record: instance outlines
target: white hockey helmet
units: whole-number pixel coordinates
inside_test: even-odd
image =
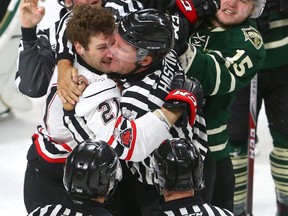
[[[265,6],[266,0],[255,0],[255,4],[253,12],[250,17],[251,18],[257,18],[261,15],[263,11]]]

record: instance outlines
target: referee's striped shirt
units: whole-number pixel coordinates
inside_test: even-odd
[[[178,199],[166,202],[162,205],[161,212],[161,216],[233,216],[234,214],[227,210],[205,203],[204,202],[200,197],[188,197],[190,198],[186,198]]]
[[[152,111],[163,106],[165,98],[170,91],[170,85],[176,73],[179,74],[185,73],[179,65],[176,57],[176,53],[173,51],[168,53],[164,59],[156,65],[142,72],[127,76],[124,81],[122,95],[120,99],[120,103],[122,115],[127,115],[126,118],[139,118],[149,111]],[[204,160],[207,150],[207,144],[206,123],[200,111],[198,113],[194,127],[191,127],[189,124],[183,125],[181,119],[170,129],[170,133],[175,137],[186,138],[192,140],[193,143],[199,150]],[[140,182],[152,185],[153,184],[150,171],[150,161],[151,155],[141,162],[136,162],[126,161],[126,163],[132,172]],[[149,138],[153,140],[153,137]]]
[[[27,216],[112,216],[104,207],[104,205],[95,201],[90,200],[85,203],[81,205],[72,203],[68,204],[61,204],[47,205],[43,207],[38,207]]]

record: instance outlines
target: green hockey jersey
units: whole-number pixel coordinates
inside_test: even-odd
[[[287,64],[287,58],[288,48],[288,13],[286,10],[286,13],[279,13],[271,12],[269,22],[269,31],[263,33],[263,36],[265,44],[266,54],[266,58],[262,68],[265,69],[269,69],[282,66]]]
[[[265,57],[265,51],[262,38],[260,34],[256,29],[252,22],[247,21],[232,28],[207,28],[196,32],[192,34],[189,40],[190,48],[180,57],[180,61],[188,77],[194,77],[200,81],[203,87],[204,95],[206,101],[203,110],[207,125],[208,143],[209,147],[217,161],[229,156],[229,149],[227,129],[227,123],[231,104],[234,99],[236,91],[242,87],[249,84],[250,81],[261,67]]]

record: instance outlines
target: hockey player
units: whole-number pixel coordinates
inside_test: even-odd
[[[208,144],[211,151],[216,162],[216,179],[214,184],[213,193],[212,204],[229,210],[233,212],[233,206],[234,186],[235,182],[232,163],[229,154],[230,150],[229,146],[227,130],[227,123],[231,104],[238,90],[249,83],[264,62],[265,52],[263,41],[261,36],[253,23],[249,21],[249,17],[258,17],[261,13],[265,4],[265,0],[220,0],[220,8],[216,14],[206,18],[204,21],[196,24],[189,18],[194,14],[191,8],[192,3],[187,0],[183,6],[182,1],[176,0],[176,7],[188,21],[190,26],[190,34],[188,40],[188,45],[180,44],[177,50],[181,64],[186,73],[187,77],[194,77],[199,80],[203,87],[204,97],[206,102],[203,108],[203,113],[207,124]],[[186,38],[182,36],[183,42]]]
[[[28,152],[27,157],[28,162],[25,175],[24,190],[24,199],[27,210],[29,212],[39,205],[47,204],[51,204],[67,200],[67,196],[61,183],[63,163],[65,162],[66,158],[77,144],[69,130],[64,125],[62,119],[63,115],[62,104],[57,94],[57,71],[55,71],[51,80],[44,109],[43,121],[38,127],[32,138],[33,142]],[[76,42],[75,49],[80,53],[76,56],[74,65],[82,76],[85,76],[91,86],[88,94],[92,91],[98,96],[96,102],[93,97],[91,100],[99,104],[90,104],[91,107],[95,107],[94,113],[99,119],[92,119],[99,130],[95,130],[94,138],[108,141],[112,134],[119,109],[119,104],[118,104],[120,93],[115,83],[104,75],[102,71],[107,72],[110,60],[107,56],[109,52],[107,48],[108,38],[112,35],[115,26],[114,17],[103,8],[87,4],[83,4],[75,7],[74,13],[83,18],[79,20],[82,31],[78,31],[81,40]],[[120,158],[128,160],[142,160],[155,149],[158,144],[154,142],[138,142],[151,135],[159,141],[171,136],[168,130],[174,122],[168,116],[167,120],[159,109],[160,115],[149,113],[147,121],[133,122],[133,132],[131,139],[126,140],[129,131],[132,131],[129,127],[132,123],[125,125],[125,130],[119,130],[117,134],[112,136],[115,140],[112,145],[117,151]],[[87,30],[81,24],[83,19],[94,24],[86,26]],[[145,130],[151,123],[156,129],[152,131]],[[80,88],[85,85],[80,84]],[[129,118],[124,122],[129,122]],[[132,145],[128,145],[130,140]],[[193,114],[195,110],[191,109]],[[46,196],[42,196],[44,192]]]
[[[197,149],[189,140],[183,138],[179,139],[174,138],[163,141],[159,147],[154,151],[151,166],[151,171],[156,187],[163,196],[165,201],[162,205],[161,210],[162,211],[161,215],[165,216],[192,215],[210,216],[211,215],[227,215],[231,216],[233,215],[230,211],[216,207],[203,201],[200,196],[197,196],[197,192],[203,187],[203,163],[202,158]]]
[[[67,195],[62,185],[63,167],[65,160],[72,150],[77,144],[70,132],[64,125],[62,118],[63,118],[63,107],[61,101],[57,96],[57,71],[55,71],[51,80],[46,97],[45,103],[43,109],[43,115],[42,122],[38,125],[37,130],[32,137],[32,144],[27,154],[27,168],[25,173],[24,190],[24,200],[27,212],[30,212],[37,207],[47,204],[59,203],[62,199],[66,200]],[[100,35],[96,39],[100,40],[100,36],[108,38],[113,31],[115,23],[114,18],[103,9],[102,11],[100,7],[95,9],[98,13],[99,21],[100,23],[97,32]],[[99,65],[94,69],[96,63],[92,62],[85,63],[86,58],[78,58],[82,60],[77,62],[78,67],[81,68],[81,74],[86,76],[89,81],[97,78],[102,74],[101,69],[105,70],[105,66]],[[95,58],[103,59],[105,54],[99,53]],[[106,140],[110,138],[103,134],[99,139]],[[111,122],[112,123],[105,126],[107,127],[114,128],[115,123]],[[91,71],[82,66],[89,63],[92,64],[88,67]],[[115,98],[119,95],[115,87],[114,94]],[[105,28],[101,27],[103,22],[105,24]],[[78,86],[80,87],[84,86],[84,84]],[[45,196],[41,195],[45,192]]]
[[[74,55],[74,51],[71,49],[72,45],[67,39],[65,35],[65,32],[67,20],[72,13],[68,13],[61,19],[57,33],[56,39],[57,39],[56,59],[58,70],[58,94],[64,103],[68,102],[72,104],[76,103],[81,93],[77,87],[78,78],[77,71],[73,66]],[[123,16],[124,16],[128,13],[133,12],[139,10],[143,8],[142,4],[136,0],[127,0],[119,1],[111,0],[107,0],[103,2],[104,7],[115,15],[116,22]],[[72,80],[75,82],[70,81],[72,76]]]
[[[288,199],[287,176],[284,170],[287,170],[286,162],[288,157],[288,130],[287,106],[288,80],[288,59],[278,57],[286,54],[288,51],[288,43],[287,39],[288,35],[288,14],[287,1],[283,1],[279,0],[275,1],[266,1],[266,5],[262,15],[256,21],[263,38],[266,51],[266,55],[264,63],[258,74],[257,103],[257,117],[264,99],[266,113],[270,131],[273,141],[273,149],[270,155],[271,171],[275,184],[276,197],[277,201],[277,215],[280,216],[288,215]],[[245,215],[247,191],[246,187],[247,183],[247,148],[249,109],[250,87],[246,86],[237,93],[236,99],[231,108],[231,114],[228,125],[229,136],[231,145],[231,156],[236,176],[236,185],[234,197],[234,215]],[[261,137],[258,138],[261,142]]]
[[[103,141],[97,141],[87,140],[75,148],[68,157],[65,163],[64,170],[63,183],[68,194],[69,194],[70,202],[69,204],[64,204],[60,201],[58,204],[48,205],[44,207],[39,207],[29,214],[29,216],[59,216],[63,215],[70,216],[79,215],[112,216],[104,207],[104,202],[113,196],[114,191],[122,177],[122,171],[120,162],[114,149],[109,146],[109,144]]]
[[[60,33],[57,38],[61,41],[65,41],[65,34],[66,22],[67,15],[65,19],[64,17],[67,13],[67,11],[71,11],[72,8],[79,3],[90,3],[99,6],[106,4],[105,7],[112,11],[120,16],[124,15],[131,10],[133,11],[140,9],[141,3],[134,4],[135,0],[127,0],[123,1],[113,0],[102,1],[102,0],[97,1],[83,0],[57,0],[63,7],[60,12],[60,18],[63,18],[62,23],[58,20],[54,25],[47,29],[40,29],[37,33],[37,26],[42,19],[45,13],[44,7],[38,7],[38,1],[23,0],[20,9],[20,14],[22,37],[19,47],[18,60],[18,66],[15,81],[20,92],[30,97],[41,97],[46,94],[54,69],[56,63],[55,59],[57,43],[56,36],[56,32]],[[76,91],[80,94],[78,88]],[[77,77],[75,74],[74,78]],[[76,87],[78,86],[74,83]]]

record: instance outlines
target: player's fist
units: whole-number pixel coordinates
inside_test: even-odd
[[[77,85],[78,90],[82,93],[88,85],[88,81],[83,75],[79,75]],[[69,111],[74,109],[76,104],[73,104],[69,102],[64,103],[62,100],[62,102],[64,110]]]

